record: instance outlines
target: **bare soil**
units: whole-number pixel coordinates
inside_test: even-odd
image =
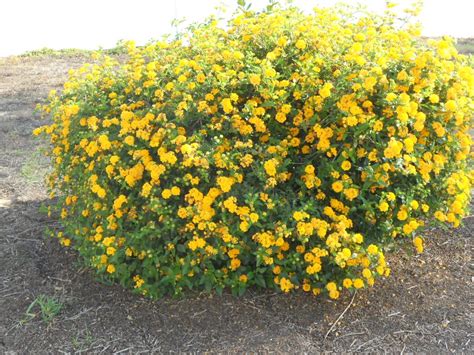
[[[183,299],[166,298],[155,302],[136,295],[116,285],[106,285],[98,282],[91,271],[82,267],[79,256],[72,250],[60,247],[57,241],[44,236],[44,228],[57,226],[57,221],[49,219],[37,209],[47,198],[43,178],[48,168],[47,161],[39,154],[40,143],[31,136],[32,129],[43,123],[33,111],[36,104],[44,99],[50,89],[60,89],[69,68],[79,66],[86,58],[78,57],[40,57],[0,59],[0,353],[118,353],[194,351],[231,352],[249,351],[306,352],[326,351],[335,352],[421,352],[425,353],[474,352],[472,299],[473,287],[472,257],[474,217],[465,218],[464,227],[454,230],[435,230],[430,232],[425,253],[419,256],[410,255],[409,251],[400,250],[387,257],[392,269],[392,277],[378,283],[374,288],[358,292],[355,296],[347,294],[336,302],[299,293],[288,295],[266,291],[251,290],[239,299],[230,295],[189,294]],[[63,306],[49,323],[42,319],[38,305],[28,310],[29,306],[42,295],[56,299]]]

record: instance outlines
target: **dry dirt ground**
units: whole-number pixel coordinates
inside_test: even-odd
[[[238,299],[228,295],[188,294],[186,298],[153,301],[134,295],[118,286],[99,283],[90,271],[82,267],[76,254],[59,246],[57,241],[44,236],[44,228],[56,226],[57,222],[47,219],[38,209],[46,198],[43,176],[47,170],[47,163],[39,152],[39,142],[31,137],[31,130],[42,123],[33,110],[52,88],[60,89],[68,68],[78,66],[86,57],[41,57],[0,59],[0,353],[125,353],[179,351],[258,351],[301,352],[329,351],[342,352],[423,352],[428,354],[453,352],[474,353],[472,298],[473,287],[472,257],[474,218],[465,218],[465,226],[457,230],[435,230],[430,233],[425,254],[411,257],[408,251],[399,250],[388,258],[392,268],[392,276],[371,289],[360,292],[353,297],[347,294],[337,302],[301,294],[286,295],[253,290]],[[38,300],[41,296],[55,300],[62,306],[58,314],[45,308],[42,313]],[[41,314],[53,316],[49,323],[42,319]],[[346,309],[344,316],[336,321]]]

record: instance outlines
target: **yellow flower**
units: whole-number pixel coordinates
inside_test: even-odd
[[[241,261],[240,260],[235,258],[236,259],[231,259],[231,264],[230,262],[231,268],[234,271],[240,267],[241,263]]]
[[[107,272],[111,274],[115,272],[116,270],[115,266],[111,264],[109,264],[106,269]]]
[[[133,278],[133,281],[135,281],[135,285],[134,288],[140,288],[145,282],[139,275],[135,275]]]
[[[307,46],[305,41],[303,39],[299,39],[295,44],[296,48],[301,49],[299,50],[304,50],[306,47]]]
[[[333,191],[335,191],[337,193],[341,192],[343,189],[343,183],[341,181],[337,181],[333,183],[332,186]]]
[[[413,244],[415,247],[417,251],[417,253],[422,253],[424,249],[423,242],[422,238],[418,236],[413,239]]]
[[[43,127],[39,127],[33,130],[33,135],[37,136],[42,133],[43,129]]]
[[[247,275],[244,274],[239,276],[239,281],[243,283],[247,283],[248,279]]]
[[[251,213],[249,216],[252,223],[256,223],[259,219],[259,215],[256,213]]]
[[[351,201],[356,198],[359,194],[359,193],[358,189],[353,188],[349,188],[349,189],[344,190],[344,194],[347,199]]]
[[[282,47],[286,45],[288,40],[286,36],[281,36],[283,37],[279,37],[277,41],[278,46]]]
[[[142,190],[141,195],[145,197],[149,196],[150,193],[152,188],[152,185],[148,183],[146,183],[142,186]]]
[[[335,282],[329,282],[328,284],[327,282],[326,289],[329,291],[335,291],[337,290],[337,286]]]
[[[315,170],[314,166],[312,165],[308,165],[304,168],[306,169],[304,170],[306,174],[314,174]]]
[[[386,95],[386,99],[389,103],[390,102],[394,101],[397,97],[398,96],[394,93],[389,93]]]
[[[227,252],[227,253],[230,258],[235,258],[239,255],[240,251],[239,249],[233,248],[231,249]]]
[[[438,95],[436,94],[431,94],[429,97],[429,101],[434,104],[439,102],[439,100],[440,100]]]
[[[170,189],[165,189],[161,192],[163,193],[161,194],[164,199],[169,199],[172,195],[172,193]]]
[[[114,200],[113,206],[114,210],[119,210],[122,206],[123,204],[127,203],[127,197],[125,195],[121,194]]]
[[[343,286],[344,288],[348,288],[352,287],[352,285],[353,283],[351,279],[347,278],[346,277],[343,281]]]
[[[305,218],[305,214],[304,213],[299,211],[295,211],[293,214],[293,218],[297,221],[300,221],[304,219]]]
[[[228,192],[230,191],[232,186],[234,183],[235,182],[233,178],[229,177],[218,177],[217,179],[217,183],[223,192]]]
[[[248,154],[247,154],[243,156],[240,161],[240,165],[245,168],[245,167],[249,167],[253,162],[253,158],[252,155]]]
[[[135,141],[135,140],[133,136],[127,136],[124,140],[125,143],[131,146],[133,146]]]
[[[387,212],[389,208],[389,206],[387,202],[383,201],[379,204],[379,206],[378,207],[381,212]]]
[[[348,116],[350,117],[347,117],[346,121],[347,125],[352,127],[353,126],[357,125],[358,121],[357,117],[353,116]]]
[[[455,101],[453,100],[448,100],[445,105],[445,106],[447,110],[452,112],[456,111],[457,107],[457,105]]]
[[[198,75],[197,73],[196,80],[200,83],[204,83],[204,82],[206,78],[206,77],[203,73],[199,73]]]
[[[197,244],[196,244],[198,248],[204,248],[206,244],[206,241],[205,240],[201,238],[197,238],[196,241]]]
[[[99,188],[97,192],[98,197],[100,198],[104,198],[106,195],[106,193],[105,189],[101,188]]]
[[[369,78],[365,78],[363,86],[368,91],[372,91],[374,87],[377,82],[377,79],[374,77],[367,77]]]
[[[346,160],[342,162],[341,167],[344,171],[346,171],[350,170],[352,165],[351,165],[350,161]]]
[[[261,79],[260,75],[256,74],[250,74],[249,76],[249,80],[252,85],[256,86],[260,84],[261,83]]]
[[[190,250],[191,249],[193,251],[195,251],[197,248],[197,242],[194,240],[192,240],[188,242],[188,246]]]
[[[282,291],[286,293],[290,291],[294,286],[290,280],[286,278],[282,278],[280,281],[280,287]]]
[[[302,245],[297,245],[296,248],[296,252],[300,253],[300,254],[304,252],[305,251],[305,247]]]
[[[173,196],[177,196],[181,194],[180,193],[181,191],[179,187],[175,186],[174,185],[171,189],[171,193]]]
[[[242,221],[239,225],[240,230],[243,232],[247,232],[250,226],[248,222],[246,221]]]
[[[357,289],[363,288],[364,286],[364,281],[362,279],[358,278],[357,278],[353,280],[353,286]]]
[[[278,161],[275,159],[270,159],[264,163],[264,168],[266,173],[270,176],[275,176],[276,174],[276,166],[278,165]]]
[[[185,218],[189,215],[188,214],[185,208],[181,207],[178,210],[178,215],[179,217],[184,219]]]
[[[436,219],[442,222],[446,221],[446,216],[443,212],[438,210],[439,211],[435,211],[434,216]]]
[[[226,98],[221,101],[221,106],[222,106],[225,113],[231,113],[233,111],[233,107],[232,102],[230,98]]]
[[[368,246],[367,252],[371,255],[376,255],[378,252],[378,247],[376,245],[372,244]]]
[[[355,234],[354,234],[352,238],[355,243],[360,244],[362,243],[364,239],[362,235],[363,234],[357,233]]]
[[[333,87],[334,86],[330,83],[325,83],[321,89],[319,89],[319,94],[322,98],[326,98],[330,96],[331,94],[331,90]]]
[[[401,221],[403,221],[407,219],[408,215],[407,211],[405,211],[407,210],[403,208],[399,210],[397,214],[397,218]]]
[[[378,120],[376,122],[375,120],[373,127],[374,131],[379,132],[383,129],[383,125],[382,121]]]
[[[275,118],[279,123],[283,123],[285,122],[287,118],[285,114],[282,112],[278,112],[275,117]]]
[[[362,272],[363,277],[367,278],[365,279],[370,279],[372,277],[372,273],[369,269],[365,268],[364,268]]]

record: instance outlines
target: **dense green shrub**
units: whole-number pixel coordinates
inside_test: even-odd
[[[194,27],[174,41],[154,43],[142,49],[128,43],[128,60],[124,65],[107,56],[99,56],[99,64],[87,65],[72,73],[61,94],[52,93],[44,110],[55,121],[35,131],[49,134],[54,170],[50,177],[52,196],[57,193],[64,231],[59,234],[62,244],[74,246],[96,270],[145,295],[178,294],[189,288],[221,289],[228,287],[239,294],[252,285],[278,288],[285,292],[298,288],[317,294],[326,290],[331,298],[338,298],[341,290],[371,286],[376,278],[390,273],[382,251],[395,237],[412,241],[420,253],[423,248],[422,230],[430,221],[445,222],[458,226],[468,204],[472,177],[469,166],[471,139],[468,131],[473,111],[474,74],[465,57],[457,54],[450,39],[422,43],[416,26],[397,27],[393,14],[382,17],[331,9],[316,9],[310,16],[292,8],[257,13],[247,12],[235,16],[224,30],[213,20]]]

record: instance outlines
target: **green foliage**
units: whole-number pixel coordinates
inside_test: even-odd
[[[383,252],[397,240],[407,240],[420,253],[423,249],[423,228],[432,223],[458,226],[468,207],[472,179],[469,130],[473,114],[474,72],[467,57],[458,54],[450,38],[422,43],[418,27],[406,25],[389,10],[383,17],[340,8],[316,9],[312,15],[274,5],[260,13],[252,12],[242,0],[241,9],[225,28],[212,18],[177,35],[173,40],[153,42],[141,49],[127,42],[128,59],[126,63],[98,54],[96,63],[72,72],[60,96],[53,92],[43,110],[54,122],[34,131],[49,135],[54,170],[50,176],[51,197],[58,195],[57,207],[65,230],[57,235],[63,245],[73,245],[102,278],[118,282],[146,296],[180,295],[186,288],[222,291],[226,287],[239,296],[250,286],[276,288],[286,292],[298,289],[317,295],[323,291],[336,300],[344,289],[352,290],[374,285],[376,279],[391,273]]]
[[[45,323],[50,323],[60,312],[63,307],[63,305],[59,300],[54,297],[43,295],[39,295],[29,306],[25,313],[27,318],[25,321],[29,321],[35,318],[39,315]]]

